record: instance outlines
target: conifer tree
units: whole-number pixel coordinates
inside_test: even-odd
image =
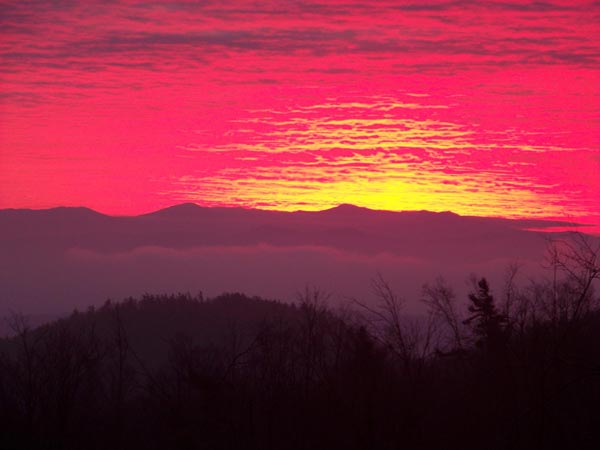
[[[469,294],[469,299],[471,303],[468,308],[471,315],[463,323],[470,325],[477,339],[476,342],[477,347],[483,350],[491,350],[498,349],[504,340],[506,332],[506,317],[497,311],[493,296],[490,292],[489,284],[484,277],[477,284],[477,291]]]

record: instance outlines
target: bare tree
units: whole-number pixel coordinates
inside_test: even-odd
[[[550,299],[547,299],[546,308],[552,322],[570,322],[577,321],[583,317],[597,304],[598,300],[594,295],[594,283],[600,279],[600,239],[580,233],[571,233],[565,237],[558,238],[549,240],[546,262],[548,268],[552,269],[552,289]]]
[[[304,385],[306,389],[312,380],[318,377],[322,377],[327,362],[326,347],[326,331],[327,325],[324,321],[329,310],[327,304],[330,294],[326,293],[315,287],[306,287],[304,291],[297,296],[298,301],[301,313],[300,336],[300,352],[304,361]]]
[[[365,320],[369,326],[372,337],[389,349],[400,361],[406,373],[410,375],[415,375],[420,371],[425,360],[430,355],[433,345],[436,325],[431,314],[423,320],[415,318],[411,319],[402,314],[404,299],[398,296],[383,276],[379,273],[372,283],[372,288],[378,302],[373,306],[355,299],[354,302],[366,313]]]
[[[132,390],[135,382],[136,373],[131,362],[131,351],[130,344],[126,329],[123,322],[122,311],[122,305],[116,304],[110,308],[114,326],[112,339],[108,342],[109,354],[111,356],[107,371],[108,380],[107,385],[114,412],[113,417],[115,429],[115,447],[121,448],[122,442],[125,407],[128,397]]]
[[[40,350],[40,346],[45,336],[45,332],[33,333],[30,328],[25,317],[21,314],[16,313],[12,313],[8,320],[8,324],[11,330],[16,337],[18,344],[17,354],[15,355],[14,364],[11,364],[14,385],[18,391],[15,397],[22,402],[19,406],[24,417],[26,430],[31,430],[40,411],[40,399],[43,383],[42,376],[44,372],[41,368]]]
[[[456,295],[453,289],[447,283],[443,277],[439,277],[431,284],[424,284],[422,291],[422,301],[428,306],[429,314],[436,320],[442,324],[442,336],[447,336],[448,334],[443,328],[449,330],[450,337],[442,340],[448,341],[443,347],[449,347],[451,351],[463,351],[465,347],[464,343],[465,339],[465,332],[463,324],[463,318],[456,304]]]

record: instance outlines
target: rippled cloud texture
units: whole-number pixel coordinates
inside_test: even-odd
[[[0,207],[47,207],[59,205],[85,205],[107,213],[134,214],[187,200],[206,205],[237,205],[282,210],[323,209],[343,202],[391,210],[425,209],[475,215],[560,217],[594,222],[600,214],[600,2],[437,1],[419,2],[392,1],[188,2],[0,1],[0,167]]]

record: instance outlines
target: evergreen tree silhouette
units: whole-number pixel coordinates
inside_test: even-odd
[[[463,322],[467,325],[471,326],[477,339],[476,344],[478,348],[489,351],[496,350],[502,345],[506,336],[506,328],[507,318],[497,310],[493,297],[490,292],[489,284],[484,277],[477,284],[477,291],[469,294],[469,299],[471,303],[468,308],[471,315]]]

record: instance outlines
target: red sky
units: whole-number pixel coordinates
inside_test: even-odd
[[[84,205],[109,214],[136,214],[191,200],[202,205],[237,205],[281,210],[322,209],[344,202],[377,209],[451,211],[461,214],[519,217],[562,217],[589,222],[600,220],[600,2],[436,1],[228,1],[99,2],[20,0],[0,3],[0,208]]]

